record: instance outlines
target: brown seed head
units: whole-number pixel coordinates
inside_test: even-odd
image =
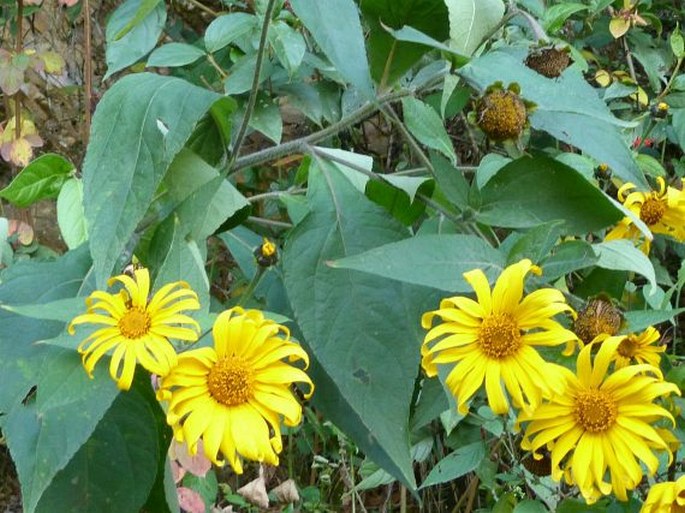
[[[518,94],[510,90],[495,90],[486,94],[478,100],[476,105],[477,123],[481,130],[493,141],[503,141],[509,139],[518,139],[524,129],[527,119],[526,106]]]
[[[556,78],[570,65],[571,60],[568,52],[554,47],[532,50],[525,62],[526,66],[549,78]]]
[[[589,344],[597,336],[601,334],[616,335],[620,328],[623,319],[621,311],[608,300],[599,298],[596,298],[589,301],[586,307],[579,311],[577,319],[574,321],[573,330],[585,344]]]

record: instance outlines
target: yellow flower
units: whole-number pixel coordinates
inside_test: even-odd
[[[552,319],[561,312],[573,312],[560,291],[548,288],[535,291],[523,298],[523,281],[529,272],[540,274],[541,270],[526,259],[506,268],[499,277],[492,292],[484,273],[478,269],[463,274],[476,293],[477,301],[460,296],[443,299],[438,310],[423,314],[422,324],[425,330],[431,328],[434,318],[439,317],[443,322],[428,331],[422,346],[422,365],[428,376],[436,376],[438,364],[456,364],[447,377],[446,384],[457,399],[459,412],[466,415],[468,408],[467,403],[484,382],[490,407],[496,414],[505,414],[509,408],[503,384],[515,406],[524,408],[537,407],[543,395],[547,396],[561,385],[555,366],[544,361],[533,346],[556,346],[567,342],[569,352],[578,337]]]
[[[174,282],[161,287],[148,303],[150,284],[148,269],[136,269],[133,277],[124,274],[110,279],[108,283],[110,287],[117,281],[124,286],[119,292],[113,294],[102,291],[95,291],[86,299],[87,313],[77,316],[69,325],[68,332],[73,335],[75,331],[74,326],[82,324],[100,324],[106,326],[95,331],[78,345],[85,369],[92,379],[95,365],[105,353],[114,348],[109,368],[110,374],[121,390],[128,390],[132,382],[137,361],[150,372],[163,376],[177,363],[176,353],[168,338],[190,341],[197,340],[200,328],[195,320],[181,312],[185,310],[195,310],[201,308],[196,294],[186,282]],[[192,328],[179,326],[189,324]]]
[[[647,225],[651,232],[670,236],[681,242],[685,242],[685,192],[667,185],[662,177],[657,177],[658,190],[646,193],[637,191],[631,192],[626,196],[626,192],[635,188],[635,184],[629,183],[622,186],[618,192],[618,197],[621,202]],[[639,241],[642,235],[640,231],[633,223],[631,219],[626,217],[605,236],[605,240],[628,239]],[[649,253],[651,241],[647,239],[640,245],[643,252]]]
[[[214,347],[203,347],[179,355],[178,364],[161,382],[158,398],[169,402],[167,421],[172,427],[177,441],[186,442],[192,454],[196,454],[198,442],[202,438],[205,455],[219,466],[225,462],[218,457],[219,450],[237,474],[242,472],[241,456],[246,459],[278,465],[278,455],[282,449],[280,422],[282,416],[286,426],[295,426],[301,421],[302,409],[290,388],[292,383],[299,382],[309,385],[308,398],[313,390],[313,384],[305,372],[283,361],[303,360],[306,369],[309,361],[307,354],[298,344],[291,341],[287,328],[263,317],[262,312],[235,307],[220,314],[213,327]]]
[[[563,371],[566,376],[565,389],[532,413],[522,412],[516,423],[529,422],[521,445],[524,450],[538,451],[544,447],[551,451],[552,477],[558,481],[563,476],[568,484],[576,484],[587,502],[592,504],[602,495],[614,493],[619,500],[627,501],[626,490],[636,488],[643,476],[643,470],[638,460],[642,461],[651,476],[657,471],[659,461],[652,451],[659,450],[668,452],[670,459],[669,444],[653,425],[659,418],[666,418],[674,424],[673,416],[665,409],[653,403],[656,398],[673,393],[681,395],[676,385],[664,381],[658,368],[645,364],[627,366],[607,375],[607,371],[622,337],[610,337],[602,342],[593,365],[590,359],[594,343],[582,349],[577,360],[577,376],[564,367]],[[604,481],[608,469],[610,482]]]
[[[685,475],[674,482],[666,482],[653,485],[639,513],[685,513]]]
[[[645,331],[639,334],[633,334],[623,337],[617,349],[615,357],[615,365],[617,369],[630,365],[631,363],[648,364],[659,367],[661,359],[660,353],[664,352],[666,348],[664,345],[654,344],[660,340],[660,333],[653,327],[648,327]]]

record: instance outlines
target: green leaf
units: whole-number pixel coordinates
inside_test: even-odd
[[[671,33],[669,40],[672,52],[677,59],[685,58],[685,40],[682,34],[678,28]]]
[[[243,226],[239,226],[231,230],[217,235],[226,245],[241,271],[248,279],[252,279],[257,270],[257,266],[254,254],[254,250],[262,243],[262,237]]]
[[[178,281],[186,281],[198,295],[201,307],[201,312],[206,312],[209,307],[209,281],[204,267],[206,252],[204,245],[200,246],[197,241],[187,236],[187,232],[176,217],[172,216],[161,225],[159,229],[168,231],[170,235],[168,249],[164,252],[165,256],[159,266],[158,272],[155,278],[155,290],[167,283]]]
[[[94,261],[96,279],[99,287],[103,287],[115,266],[120,255],[147,210],[168,166],[187,141],[196,123],[209,109],[217,98],[217,94],[194,86],[180,79],[143,73],[124,77],[108,90],[99,103],[93,119],[92,132],[83,167],[85,213],[90,237],[89,242]]]
[[[629,240],[614,240],[592,245],[593,249],[599,258],[596,265],[604,269],[620,271],[629,271],[637,273],[648,279],[653,291],[657,286],[654,267],[647,256],[634,246],[633,242]]]
[[[627,182],[631,182],[643,188],[647,188],[647,182],[638,167],[619,129],[634,126],[633,122],[625,122],[615,117],[576,67],[568,68],[558,79],[550,80],[523,65],[523,55],[513,55],[500,51],[495,51],[473,60],[459,71],[460,75],[477,88],[484,90],[490,85],[502,79],[501,70],[507,70],[507,82],[519,84],[523,98],[536,104],[536,108],[529,118],[532,127],[546,132],[561,141],[573,145],[600,162],[606,163],[618,177]]]
[[[115,35],[115,40],[118,40],[125,36],[130,30],[145,20],[145,19],[155,8],[162,0],[140,0],[135,15],[121,31]]]
[[[18,404],[9,412],[3,426],[3,430],[22,485],[22,495],[24,511],[33,513],[58,472],[65,468],[77,451],[87,440],[119,392],[114,383],[108,376],[106,365],[96,367],[95,380],[90,380],[82,366],[80,357],[73,351],[65,351],[53,352],[38,381],[35,402],[29,401],[25,404]]]
[[[64,183],[57,199],[57,222],[63,239],[70,249],[75,249],[85,242],[88,238],[87,228],[83,204],[83,181],[79,178],[73,178],[68,180]]]
[[[453,234],[419,236],[379,246],[364,252],[354,254],[350,256],[326,262],[329,267],[355,270],[407,283],[429,287],[450,292],[472,292],[472,287],[463,279],[463,273],[477,268],[483,270],[491,281],[502,271],[505,265],[503,256],[480,238],[471,235]]]
[[[624,312],[624,324],[620,332],[626,334],[640,332],[650,326],[654,326],[661,323],[668,322],[672,322],[675,317],[685,312],[685,307],[671,310],[650,310],[632,311]]]
[[[75,167],[69,161],[57,154],[45,154],[35,159],[18,174],[9,185],[0,191],[0,196],[18,207],[25,208],[42,199],[57,197],[63,184],[67,181]]]
[[[430,148],[438,151],[450,159],[453,164],[456,165],[457,160],[452,143],[438,114],[432,107],[412,97],[407,97],[402,100],[404,119],[407,128],[418,141]]]
[[[290,78],[294,75],[300,66],[307,50],[306,43],[301,33],[291,27],[283,21],[278,20],[272,23],[269,28],[269,41],[279,61],[288,72]]]
[[[475,470],[486,456],[485,446],[482,441],[477,441],[461,447],[448,455],[436,464],[421,485],[421,489],[434,485],[451,481],[467,474]]]
[[[517,262],[524,258],[530,259],[533,263],[538,264],[546,257],[559,238],[563,230],[563,222],[559,221],[551,221],[531,229],[518,240],[512,247],[507,258],[507,263],[510,264]]]
[[[588,9],[588,6],[579,3],[569,2],[564,2],[564,3],[553,5],[546,9],[541,22],[544,29],[549,33],[553,34],[559,31],[570,16],[577,12]]]
[[[156,66],[157,67],[178,67],[188,65],[205,56],[205,52],[201,49],[192,45],[181,43],[168,43],[154,50],[147,60],[146,67]]]
[[[571,233],[585,233],[597,230],[618,222],[624,215],[602,192],[573,169],[553,159],[545,157],[525,157],[516,160],[502,168],[486,185],[481,192],[481,206],[477,216],[480,222],[495,226],[518,228],[534,227],[542,223],[557,220],[564,220],[564,231]]]
[[[488,153],[481,160],[476,171],[476,185],[481,189],[485,186],[490,179],[497,174],[497,172],[512,161],[512,159],[495,153]]]
[[[50,321],[37,322],[33,319],[0,309],[0,374],[4,383],[0,387],[0,424],[7,418],[1,414],[6,414],[23,399],[39,378],[43,361],[55,353],[33,344],[38,340],[49,339],[58,335],[63,329],[63,323]],[[84,277],[91,267],[91,261],[86,246],[78,250],[69,252],[54,262],[38,262],[31,260],[16,263],[2,273],[0,287],[0,303],[16,305],[40,305],[75,296],[82,286]]]
[[[202,240],[214,233],[228,219],[234,217],[244,218],[249,212],[250,205],[245,197],[228,181],[220,177],[218,171],[189,150],[183,149],[175,158],[164,179],[168,192],[170,201],[174,205],[173,210],[183,228],[184,233],[197,241]]]
[[[213,53],[221,49],[235,41],[244,37],[257,27],[257,17],[250,14],[237,12],[221,16],[212,21],[207,28],[204,37],[205,46],[208,52]]]
[[[535,278],[541,282],[548,283],[577,270],[589,267],[597,263],[598,258],[594,252],[591,245],[581,240],[565,241],[552,249],[552,255],[539,262],[544,274],[540,277]]]
[[[143,57],[155,47],[165,25],[167,16],[164,2],[154,2],[153,8],[147,12],[142,20],[136,23],[136,18],[139,14],[142,4],[146,0],[127,0],[113,12],[107,24],[106,31],[106,55],[107,71],[102,80],[108,79],[113,74],[133,64]]]
[[[513,513],[546,513],[549,511],[542,502],[535,500],[531,500],[527,499],[520,502],[514,507]]]
[[[428,424],[435,419],[442,413],[450,408],[449,402],[446,396],[445,390],[439,379],[435,378],[424,378],[419,398],[411,418],[411,430],[414,431]]]
[[[646,175],[654,177],[666,177],[667,174],[664,168],[660,162],[652,156],[644,154],[638,154],[636,158],[638,164],[642,172]]]
[[[278,104],[278,100],[271,99],[266,95],[259,95],[256,102],[253,114],[249,121],[249,126],[258,131],[278,145],[281,141],[283,126],[283,122]]]
[[[431,156],[431,162],[433,166],[436,179],[441,191],[452,204],[461,210],[465,209],[469,204],[468,198],[470,187],[461,171],[451,164],[448,160],[437,154],[433,153]]]
[[[364,37],[357,8],[353,0],[328,0],[324,2],[317,0],[291,0],[291,5],[295,13],[312,35],[316,42],[346,81],[352,84],[365,96],[371,98],[375,96],[370,74],[369,66],[364,45]]]
[[[427,177],[417,177],[385,175],[381,175],[381,180],[370,181],[367,185],[366,190],[367,197],[376,203],[382,206],[404,225],[410,225],[414,222],[424,213],[426,206],[423,201],[414,199],[417,193],[429,198],[432,194],[435,186],[434,181]]]
[[[35,511],[39,513],[50,513],[58,511],[75,511],[109,513],[127,513],[139,511],[145,502],[157,475],[157,462],[160,452],[165,453],[165,448],[161,448],[157,435],[157,421],[152,408],[159,409],[159,405],[144,398],[140,392],[134,388],[128,392],[120,394],[99,423],[89,439],[76,453],[66,467],[58,473],[41,498]],[[149,375],[145,374],[148,380],[147,387],[151,390]]]
[[[429,39],[441,42],[446,40],[449,35],[448,13],[444,0],[365,0],[359,5],[369,26],[368,51],[372,77],[379,83],[385,78],[385,84],[390,85],[394,83],[412,67],[431,48],[418,41],[407,41],[396,37],[396,31],[404,27],[411,28]]]
[[[257,57],[256,53],[251,53],[240,57],[230,70],[228,76],[224,81],[224,92],[228,95],[236,95],[244,93],[251,89],[254,76],[256,69],[256,63]],[[270,76],[274,69],[269,60],[265,60],[262,65],[260,76],[260,84],[266,80]]]
[[[479,46],[485,36],[496,27],[504,15],[505,7],[502,0],[445,0],[449,12],[450,32],[450,44],[457,52],[466,56],[471,56]]]
[[[34,319],[69,322],[80,313],[84,313],[86,308],[84,298],[80,297],[70,297],[45,303],[35,304],[19,304],[19,305],[0,303],[0,308],[9,312]]]
[[[285,286],[297,320],[313,357],[311,372],[318,388],[313,401],[324,415],[347,433],[371,459],[413,491],[415,484],[410,454],[408,423],[409,410],[419,358],[419,349],[423,335],[418,322],[421,313],[435,302],[431,291],[407,286],[367,275],[328,267],[327,261],[362,252],[377,245],[400,240],[408,235],[407,230],[357,191],[336,167],[322,160],[313,163],[309,173],[309,193],[310,213],[289,233],[282,257]]]

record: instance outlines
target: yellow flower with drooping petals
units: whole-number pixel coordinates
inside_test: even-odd
[[[95,365],[108,351],[113,350],[109,368],[110,374],[121,390],[128,390],[132,383],[137,361],[150,372],[163,376],[176,364],[177,356],[169,338],[192,342],[197,340],[200,327],[196,321],[182,312],[186,310],[196,310],[200,308],[197,294],[184,282],[175,282],[162,286],[148,302],[150,282],[148,269],[143,268],[133,271],[134,277],[124,274],[111,278],[107,284],[111,287],[118,282],[124,285],[118,293],[95,291],[86,299],[87,313],[74,317],[67,330],[73,335],[77,324],[98,324],[106,326],[97,330],[79,344],[78,348],[85,369],[92,379]]]
[[[685,475],[674,482],[666,482],[653,485],[639,513],[685,513]]]
[[[309,362],[308,356],[300,345],[290,340],[288,328],[264,317],[262,312],[235,307],[220,314],[213,325],[214,347],[202,347],[179,355],[178,364],[161,382],[158,399],[169,402],[167,421],[172,427],[177,441],[187,443],[191,453],[195,455],[201,438],[205,455],[216,464],[223,465],[225,461],[218,456],[220,451],[236,473],[242,473],[241,458],[277,465],[282,446],[280,423],[282,418],[286,426],[295,426],[301,421],[302,409],[290,388],[293,383],[305,383],[309,388],[306,398],[313,392],[313,383],[304,371],[287,363],[301,360],[306,368]]]
[[[563,476],[568,484],[577,485],[586,501],[591,504],[603,495],[614,493],[619,500],[627,501],[627,490],[633,489],[641,482],[643,475],[642,461],[650,476],[656,472],[660,463],[654,451],[666,451],[671,459],[668,442],[654,425],[659,419],[667,419],[674,425],[674,417],[664,408],[653,403],[655,399],[673,393],[680,395],[678,387],[672,383],[664,382],[659,368],[647,364],[629,365],[608,374],[609,367],[623,337],[609,337],[601,343],[593,364],[591,355],[595,344],[585,346],[578,355],[576,375],[564,368],[566,377],[564,390],[531,413],[522,411],[516,423],[528,423],[521,445],[523,449],[536,452],[545,447],[551,454],[553,479],[559,481]]]
[[[615,365],[617,369],[627,366],[634,363],[643,364],[649,364],[659,368],[661,360],[661,354],[666,350],[666,346],[658,343],[661,336],[658,330],[650,326],[639,334],[631,334],[623,337],[617,349],[615,360]]]
[[[549,288],[539,289],[523,297],[524,279],[529,272],[540,274],[541,270],[527,258],[504,269],[492,290],[484,273],[478,269],[464,273],[464,277],[476,293],[477,301],[461,296],[443,299],[438,310],[425,313],[422,318],[422,327],[429,330],[421,347],[422,365],[428,376],[436,376],[438,364],[455,364],[446,379],[446,384],[457,400],[459,413],[467,414],[468,402],[484,383],[490,407],[497,414],[507,413],[510,405],[504,392],[505,387],[513,404],[520,408],[535,408],[544,396],[548,396],[562,384],[555,365],[547,363],[536,350],[534,346],[555,346],[566,343],[568,352],[572,351],[577,336],[552,318],[562,312],[573,312],[560,291]],[[433,321],[437,316],[442,322],[432,328]]]
[[[618,199],[641,220],[645,223],[652,233],[668,235],[680,242],[685,242],[685,193],[681,190],[667,185],[662,177],[657,177],[658,190],[647,192],[633,191],[626,195],[628,191],[635,189],[635,184],[627,183],[618,190]],[[630,218],[626,217],[619,224],[606,234],[605,240],[627,239],[638,241],[644,236]],[[646,238],[639,248],[648,255],[652,241]]]

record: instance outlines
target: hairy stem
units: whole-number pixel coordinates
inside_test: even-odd
[[[224,172],[227,173],[235,162],[239,153],[248,129],[249,122],[253,113],[259,89],[261,71],[264,55],[266,50],[267,36],[272,14],[275,4],[275,0],[269,0],[264,15],[264,20],[262,25],[254,75],[247,107],[235,140],[231,153],[229,164]]]
[[[274,147],[264,149],[243,157],[235,158],[235,162],[227,167],[231,173],[250,167],[255,166],[281,158],[287,155],[305,151],[308,145],[316,143],[331,137],[371,116],[384,104],[415,94],[413,90],[406,89],[380,96],[376,101],[368,103],[346,116],[339,121],[319,131],[298,139],[284,143]]]

